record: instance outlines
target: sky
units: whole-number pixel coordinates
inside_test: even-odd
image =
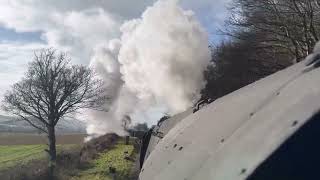
[[[44,48],[52,47],[68,53],[74,63],[89,64],[96,48],[115,38],[119,38],[120,34],[120,28],[123,23],[132,19],[140,17],[147,7],[151,5],[157,0],[69,0],[0,0],[0,97],[2,98],[5,91],[22,77],[28,64],[32,59],[34,51]],[[227,16],[226,6],[230,0],[181,0],[180,3],[183,9],[192,11],[198,20],[208,33],[210,43],[218,43],[223,37],[218,35],[217,29],[222,27],[223,23]]]

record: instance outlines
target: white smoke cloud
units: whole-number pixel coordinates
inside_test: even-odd
[[[96,54],[91,63],[92,67],[96,67],[101,77],[110,85],[107,87],[114,98],[112,102],[105,105],[110,107],[109,112],[105,113],[90,111],[94,120],[90,121],[90,131],[97,133],[101,131],[104,132],[110,128],[109,125],[118,125],[124,115],[130,115],[137,118],[144,112],[152,111],[152,109],[160,109],[168,112],[161,112],[173,114],[183,111],[192,105],[192,102],[198,98],[199,92],[204,85],[203,76],[203,72],[210,60],[210,52],[208,48],[208,38],[207,34],[195,18],[192,11],[186,11],[181,8],[176,0],[160,0],[151,7],[147,8],[140,19],[134,19],[125,23],[121,27],[122,36],[120,40],[112,40],[107,47],[101,47],[96,50]],[[105,126],[101,125],[102,122],[106,123]]]
[[[178,6],[176,1],[159,1],[152,7],[147,9],[142,16],[142,20],[136,20],[125,23],[121,28],[122,32],[122,46],[119,56],[119,60],[122,65],[121,70],[126,86],[142,100],[153,99],[157,102],[164,103],[168,106],[172,113],[176,113],[184,110],[191,105],[192,101],[198,93],[203,84],[203,78],[202,74],[204,69],[207,65],[209,60],[208,39],[207,35],[200,25],[194,17],[191,11],[184,11]]]
[[[175,0],[161,0],[145,11],[145,8],[153,4],[156,0],[138,0],[133,2],[125,0],[110,0],[106,1],[96,0],[70,0],[66,1],[56,0],[2,0],[0,4],[0,26],[12,29],[18,32],[39,32],[43,40],[27,52],[15,51],[10,53],[19,56],[19,58],[8,57],[4,63],[0,62],[0,65],[16,62],[15,66],[11,66],[7,69],[12,74],[6,73],[3,77],[10,76],[15,80],[20,78],[23,74],[26,62],[32,59],[33,50],[45,47],[52,47],[68,52],[75,63],[90,64],[106,82],[108,91],[113,100],[106,105],[109,109],[108,113],[91,111],[82,113],[82,118],[89,122],[88,132],[94,134],[104,134],[108,129],[122,134],[120,118],[129,113],[135,122],[147,121],[153,124],[164,112],[173,114],[182,111],[191,105],[193,100],[196,99],[203,84],[202,72],[209,60],[208,39],[207,34],[202,28],[191,11],[186,11],[179,7],[180,5],[184,8],[194,10],[203,25],[212,25],[224,18],[216,17],[216,9],[222,10],[226,0],[183,0],[179,2]],[[4,91],[14,82],[0,79],[0,91]],[[130,19],[139,17],[144,10],[142,17],[125,22]],[[11,41],[8,47],[15,46]]]

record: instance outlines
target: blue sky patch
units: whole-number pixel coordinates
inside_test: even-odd
[[[41,32],[17,32],[14,30],[5,28],[0,26],[0,41],[9,41],[26,42],[44,42],[41,38]]]

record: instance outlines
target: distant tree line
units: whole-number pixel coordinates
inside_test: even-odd
[[[203,99],[209,98],[214,99],[218,98],[264,77],[300,61],[305,57],[312,52],[314,46],[320,38],[320,0],[233,0],[229,7],[230,17],[226,22],[226,29],[221,31],[230,38],[216,46],[211,47],[213,65],[209,66],[205,73],[205,77],[207,84],[201,93]]]

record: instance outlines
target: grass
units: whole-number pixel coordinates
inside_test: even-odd
[[[112,179],[109,171],[109,167],[115,168],[116,170],[116,179],[126,179],[130,175],[130,171],[132,167],[133,163],[133,162],[124,158],[125,157],[125,153],[126,151],[129,156],[133,154],[134,150],[134,149],[133,145],[131,145],[117,144],[114,148],[106,152],[102,153],[100,153],[98,158],[92,161],[86,169],[82,171],[76,176],[73,177],[72,180],[88,180],[86,179],[99,180]]]
[[[0,170],[4,170],[13,167],[17,165],[23,165],[29,163],[30,161],[42,159],[46,159],[47,155],[47,153],[43,150],[47,148],[47,146],[45,145],[12,145],[8,146],[0,146]],[[58,153],[65,149],[67,149],[71,148],[76,145],[57,145],[57,149]]]
[[[61,179],[82,180],[112,180],[114,176],[118,180],[128,179],[128,177],[132,177],[135,163],[135,156],[137,152],[134,148],[134,142],[130,142],[130,145],[125,145],[123,140],[119,139],[113,148],[100,152],[97,157],[88,161],[81,161],[80,152],[82,145],[57,145],[57,156],[58,154],[56,173],[56,177]],[[47,148],[46,145],[0,145],[0,179],[34,179],[39,178],[45,179],[48,160],[47,153],[43,150]],[[113,176],[110,172],[109,167],[114,168],[116,172]]]

